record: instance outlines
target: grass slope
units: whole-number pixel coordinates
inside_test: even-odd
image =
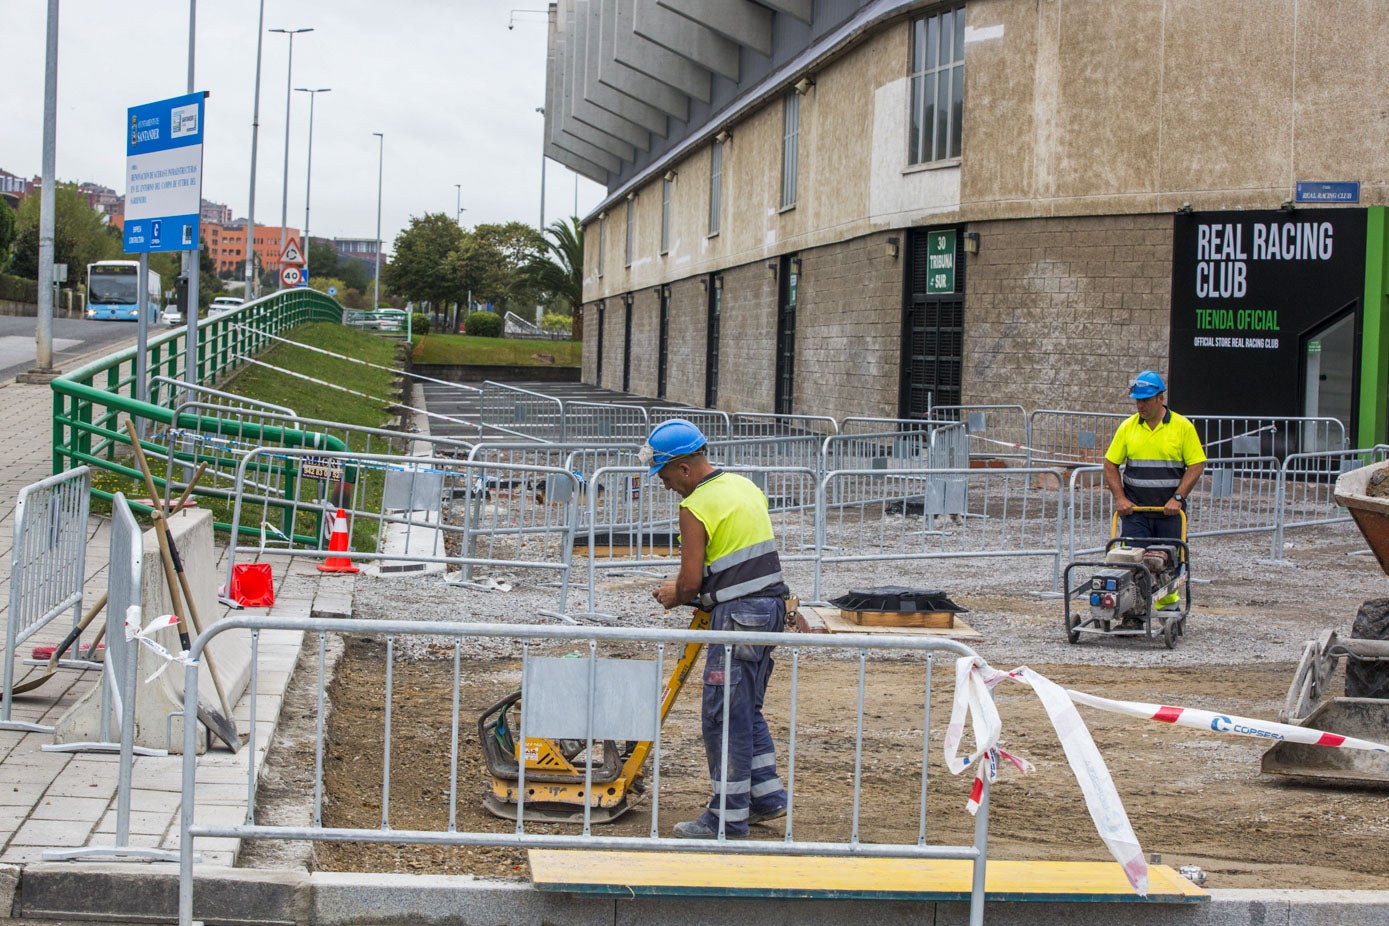
[[[544,341],[516,340],[444,334],[430,334],[419,339],[414,348],[413,359],[415,363],[448,364],[470,364],[579,366],[581,362],[582,341]],[[553,365],[537,359],[535,355],[547,355],[554,358]]]

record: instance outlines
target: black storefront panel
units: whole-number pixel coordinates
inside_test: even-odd
[[[1304,415],[1304,359],[1308,336],[1348,310],[1357,315],[1355,346],[1359,345],[1358,310],[1364,284],[1366,217],[1365,210],[1317,209],[1179,214],[1174,217],[1169,403],[1182,413],[1274,417]]]

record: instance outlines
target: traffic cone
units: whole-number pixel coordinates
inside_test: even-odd
[[[346,511],[340,507],[336,512],[330,537],[329,552],[339,553],[348,551],[349,545]],[[323,564],[318,565],[318,570],[323,572],[344,573],[359,573],[359,568],[353,565],[350,559],[343,557],[328,556]]]

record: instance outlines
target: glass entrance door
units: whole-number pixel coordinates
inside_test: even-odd
[[[1302,415],[1309,417],[1336,418],[1342,422],[1348,433],[1352,433],[1355,367],[1355,312],[1347,311],[1305,336],[1302,345],[1304,377],[1304,405]],[[1303,447],[1303,452],[1315,452],[1334,448],[1316,447]]]

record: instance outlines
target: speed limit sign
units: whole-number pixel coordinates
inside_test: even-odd
[[[288,265],[282,268],[280,276],[282,286],[288,288],[297,286],[301,282],[302,276],[301,270],[298,266]]]

